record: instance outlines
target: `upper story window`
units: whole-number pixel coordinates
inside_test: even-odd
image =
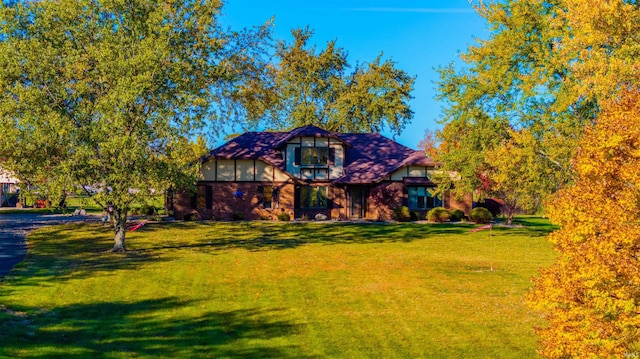
[[[318,165],[320,166],[324,166],[328,165],[329,159],[329,147],[301,147],[301,165],[306,166],[314,166]]]

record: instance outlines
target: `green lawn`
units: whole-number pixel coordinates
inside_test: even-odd
[[[84,209],[88,213],[102,213],[103,209],[92,199],[86,196],[77,196],[73,195],[66,198],[66,208],[63,209],[54,207],[44,208],[22,208],[2,207],[0,210],[0,214],[22,214],[26,213],[35,214],[41,214],[64,213],[71,214],[77,209]],[[141,207],[146,206],[153,206],[157,211],[162,212],[164,205],[164,197],[160,195],[147,200],[146,202],[134,203],[131,205],[130,214],[137,215]],[[27,203],[33,202],[32,200]]]
[[[545,221],[524,217],[525,228],[493,228],[491,240],[488,230],[470,234],[471,225],[278,223],[264,222],[150,224],[128,236],[129,253],[122,255],[109,254],[112,232],[104,226],[72,225],[42,229],[29,236],[30,253],[26,261],[0,283],[0,357],[127,358],[131,357],[202,358],[419,358],[535,358],[533,326],[542,322],[524,306],[523,298],[538,268],[549,264],[554,255],[544,237],[551,227]]]

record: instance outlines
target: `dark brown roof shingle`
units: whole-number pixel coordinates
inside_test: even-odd
[[[345,145],[345,159],[343,176],[335,180],[336,183],[353,184],[365,184],[379,182],[399,168],[410,165],[425,166],[434,166],[435,162],[420,151],[413,150],[379,134],[345,134],[330,132],[314,126],[304,126],[288,132],[248,132],[233,139],[213,150],[202,160],[206,160],[212,157],[220,159],[260,159],[286,172],[282,154],[283,146],[291,139],[297,137],[329,137],[341,140]]]

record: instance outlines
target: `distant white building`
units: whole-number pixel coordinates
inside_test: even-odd
[[[19,180],[15,178],[13,174],[1,168],[0,169],[0,207],[15,206],[18,200],[18,196],[17,194],[19,191]]]

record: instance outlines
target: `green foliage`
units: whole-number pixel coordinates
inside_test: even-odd
[[[442,176],[442,190],[452,189],[457,195],[477,191],[481,198],[494,197],[503,201],[510,221],[515,210],[521,208],[534,212],[541,204],[540,198],[545,198],[572,180],[571,158],[585,125],[592,121],[599,107],[593,97],[582,96],[576,92],[579,86],[572,86],[571,64],[578,62],[576,57],[568,57],[558,51],[563,41],[573,36],[572,30],[563,19],[563,11],[567,9],[564,0],[549,1],[509,0],[496,2],[481,2],[477,9],[486,20],[491,33],[489,39],[470,47],[461,57],[466,64],[460,69],[449,66],[441,68],[438,86],[438,98],[446,103],[440,122],[445,126],[438,134],[441,143],[437,159],[443,163],[445,172],[454,171],[459,177]]]
[[[426,217],[428,221],[433,222],[440,223],[449,221],[452,217],[450,212],[446,209],[442,207],[436,207],[427,212],[427,213]]]
[[[493,220],[493,216],[488,209],[481,207],[477,207],[473,209],[472,210],[469,215],[470,220],[476,223],[489,223]]]
[[[140,214],[146,216],[152,216],[157,214],[157,211],[155,207],[151,205],[143,205],[140,209]]]
[[[282,212],[278,214],[277,217],[279,221],[288,222],[292,219],[291,218],[289,214],[285,212]]]
[[[221,4],[217,2],[191,0],[158,4],[152,0],[130,2],[79,0],[11,2],[0,6],[0,133],[0,154],[4,168],[14,172],[26,185],[53,199],[80,188],[102,207],[113,204],[115,224],[114,251],[125,251],[126,218],[133,202],[174,186],[185,186],[194,182],[198,167],[190,165],[202,152],[202,141],[192,145],[190,138],[208,129],[213,132],[230,118],[216,113],[225,109],[230,90],[259,71],[258,50],[264,31],[235,33],[222,30],[217,21]]]
[[[397,207],[394,211],[394,216],[395,220],[402,222],[407,222],[411,220],[411,213],[408,207],[406,206],[399,206],[401,207]]]
[[[347,58],[347,52],[337,46],[335,41],[328,42],[325,48],[319,51],[309,44],[313,32],[307,28],[292,30],[293,43],[278,41],[275,47],[275,61],[267,71],[242,88],[236,99],[243,105],[246,117],[257,123],[261,122],[272,128],[287,129],[309,124],[320,126],[330,131],[349,132],[379,132],[388,127],[391,131],[399,133],[414,116],[409,104],[415,78],[396,68],[392,60],[383,60],[381,54],[370,63],[358,64],[351,70]]]
[[[460,221],[466,218],[464,211],[463,211],[459,209],[455,209],[450,211],[451,219],[451,221]]]

